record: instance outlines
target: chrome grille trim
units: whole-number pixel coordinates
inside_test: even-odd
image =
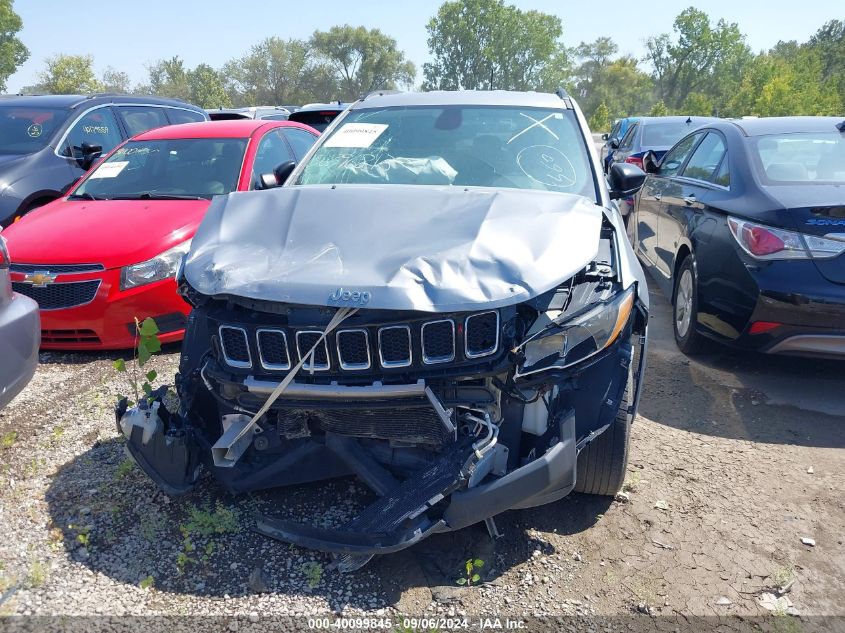
[[[466,317],[464,325],[464,348],[465,356],[470,359],[478,358],[491,355],[497,351],[499,346],[500,326],[500,317],[497,309],[470,315]],[[495,315],[495,341],[492,348],[475,352],[471,352],[469,348],[469,333],[470,321],[475,318],[487,315],[491,313]]]
[[[240,368],[251,368],[252,364],[251,353],[249,343],[249,338],[245,329],[240,327],[224,325],[220,325],[218,330],[221,348],[224,359],[227,364],[233,367]],[[240,332],[243,337],[247,352],[248,361],[240,361],[230,358],[226,350],[225,339],[223,335],[223,330],[230,330]]]
[[[325,337],[322,342],[326,357],[326,364],[316,364],[316,350],[311,363],[306,362],[302,364],[302,368],[309,371],[326,371],[330,369],[331,361],[327,344]],[[321,337],[324,333],[322,330],[300,330],[295,333],[297,352],[300,360],[303,360],[303,356],[308,350],[303,351],[300,345],[300,336],[307,334],[316,334]]]
[[[258,350],[261,367],[267,370],[273,371],[286,370],[291,368],[291,356],[286,334],[284,330],[271,328],[260,328],[256,330],[256,342]],[[281,335],[288,361],[286,364],[270,363],[265,361],[261,344],[261,333]]]
[[[409,325],[384,326],[378,330],[378,344],[379,358],[381,366],[385,368],[398,368],[410,366],[413,361],[411,329]],[[408,355],[406,361],[385,361],[383,356],[382,333],[388,330],[394,329],[401,329],[407,331],[408,341]]]
[[[368,334],[367,330],[363,328],[351,328],[337,331],[335,338],[337,352],[339,364],[342,369],[352,371],[369,369],[371,366],[371,357]],[[344,361],[342,353],[341,334],[362,333],[364,337],[367,355],[367,363],[348,363]]]
[[[450,362],[455,359],[455,322],[451,319],[441,319],[424,323],[421,327],[421,345],[423,362],[426,364],[436,364]],[[427,356],[425,352],[425,332],[426,328],[443,322],[449,323],[451,327],[452,347],[451,354],[446,356],[432,357]]]

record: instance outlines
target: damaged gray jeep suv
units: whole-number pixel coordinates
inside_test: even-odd
[[[495,533],[494,516],[507,510],[555,502],[573,490],[612,496],[625,476],[630,431],[642,379],[648,313],[646,281],[628,243],[614,199],[634,194],[645,175],[633,165],[616,164],[604,180],[584,117],[568,95],[490,91],[376,95],[353,104],[333,124],[298,166],[280,166],[277,175],[293,169],[282,188],[215,197],[176,276],[182,294],[192,305],[177,378],[180,410],[173,414],[156,402],[145,412],[118,410],[131,455],[164,490],[174,495],[191,489],[204,466],[233,494],[355,475],[373,489],[373,502],[338,530],[260,516],[256,530],[273,538],[337,554],[341,570],[357,569],[373,555],[395,552],[434,534],[484,521]]]

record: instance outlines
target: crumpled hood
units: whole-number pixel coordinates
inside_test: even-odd
[[[214,198],[196,234],[184,268],[186,281],[203,295],[226,295],[297,304],[443,312],[503,306],[524,301],[557,286],[590,262],[597,255],[603,210],[582,196],[541,191],[466,189],[454,187],[388,185],[380,186],[333,186],[286,187],[270,191],[235,193]]]

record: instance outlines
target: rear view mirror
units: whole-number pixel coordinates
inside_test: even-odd
[[[283,185],[297,165],[295,161],[286,161],[276,166],[272,173],[264,174],[261,175],[261,184],[263,189],[271,189]]]
[[[610,147],[613,149],[618,149],[619,147],[619,139],[617,138],[611,138],[609,141]]]
[[[102,153],[102,146],[89,144],[87,141],[83,141],[80,147],[82,155],[80,162],[81,167],[87,171],[92,166],[95,161]]]
[[[601,135],[601,139],[605,141],[606,141],[609,139],[609,135],[608,133],[604,133]]]
[[[653,151],[649,150],[643,158],[643,167],[646,173],[651,174],[657,173],[659,169],[659,161]]]
[[[611,166],[608,178],[610,187],[610,199],[616,199],[625,198],[634,195],[642,186],[646,177],[645,172],[635,165],[628,163],[615,163]]]

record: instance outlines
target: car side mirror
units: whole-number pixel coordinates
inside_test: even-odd
[[[660,162],[652,150],[649,150],[643,158],[643,165],[644,171],[648,174],[656,174],[659,170],[659,164]]]
[[[102,153],[102,146],[89,144],[87,141],[83,141],[80,147],[82,155],[80,162],[82,168],[87,171],[92,166],[95,161]]]
[[[261,183],[263,189],[271,189],[283,185],[297,165],[295,161],[286,161],[276,166],[272,173],[264,174],[261,175]]]
[[[608,133],[604,133],[601,135],[601,139],[605,141],[606,141],[609,139],[609,135]]]
[[[611,138],[609,142],[611,148],[614,149],[618,149],[620,145],[619,140],[618,138]]]
[[[646,173],[635,165],[628,163],[614,163],[611,167],[609,172],[610,198],[615,199],[625,198],[634,195],[642,187],[646,177]]]

